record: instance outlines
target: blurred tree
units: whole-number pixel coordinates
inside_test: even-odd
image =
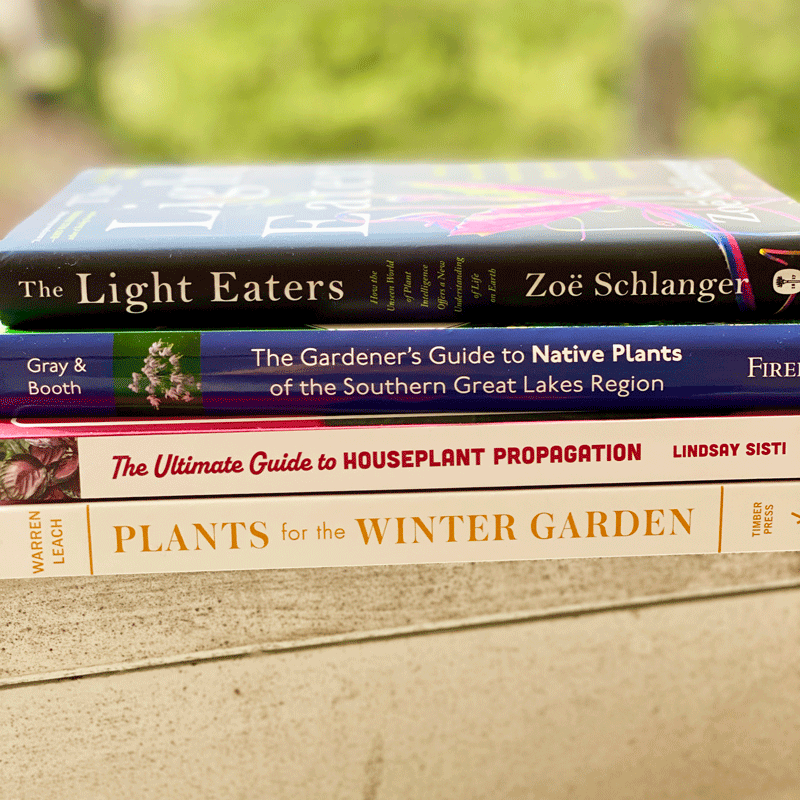
[[[5,0],[4,14],[0,19],[0,53],[5,57],[10,87],[15,94],[34,103],[48,101],[64,96],[76,82],[79,70],[79,54],[50,24],[44,3],[34,0]]]
[[[543,0],[471,0],[271,0],[206,0],[196,12],[146,28],[119,28],[115,23],[117,5],[110,0],[42,0],[48,14],[35,20],[33,38],[68,44],[61,52],[75,55],[69,89],[42,90],[41,97],[58,96],[93,115],[134,160],[210,161],[339,158],[461,158],[612,157],[622,155],[679,154],[734,157],[786,191],[800,195],[800,117],[792,111],[800,105],[800,51],[794,37],[800,26],[800,5],[794,0],[729,0],[575,0],[567,5]],[[33,0],[4,0],[10,7],[33,6]]]
[[[112,36],[112,0],[38,0],[44,27],[50,40],[62,42],[76,54],[76,73],[71,84],[64,92],[64,99],[80,110],[85,111],[96,117],[102,117],[104,107],[101,98],[101,73],[104,57],[110,45]]]
[[[568,11],[555,3],[440,0],[301,0],[265,4],[259,0],[214,2],[179,30],[154,28],[135,41],[126,42],[107,75],[105,102],[118,130],[144,158],[203,160],[374,157],[502,158],[541,155],[604,155],[620,148],[618,120],[626,70],[621,7],[615,0],[574,0]]]
[[[631,93],[633,125],[632,136],[633,150],[640,155],[674,155],[682,152],[685,146],[686,118],[689,108],[691,70],[691,45],[693,38],[689,0],[636,0],[630,4],[633,23],[632,41],[634,56]]]
[[[697,4],[697,35],[695,39],[691,104],[687,122],[686,151],[695,154],[711,153],[731,156],[738,159],[769,181],[800,199],[800,116],[796,111],[800,106],[800,48],[797,43],[797,33],[800,29],[800,5],[794,0],[762,0],[758,3],[740,0],[719,3],[712,0],[694,0]]]

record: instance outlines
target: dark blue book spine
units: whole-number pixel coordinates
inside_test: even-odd
[[[792,324],[739,324],[582,327],[224,331],[203,332],[131,331],[112,333],[9,333],[0,335],[0,412],[6,416],[124,415],[129,416],[272,414],[303,415],[427,412],[647,412],[795,408],[800,405],[800,326]]]
[[[5,325],[24,330],[289,328],[308,324],[454,323],[475,325],[648,323],[663,318],[686,323],[798,319],[800,308],[800,205],[728,160],[663,160],[470,164],[355,164],[239,167],[173,166],[90,170],[80,174],[65,189],[0,241],[0,317]]]

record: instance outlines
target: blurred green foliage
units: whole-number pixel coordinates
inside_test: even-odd
[[[575,0],[566,11],[559,3],[438,0],[285,0],[217,2],[180,29],[153,29],[140,41],[125,43],[107,75],[106,104],[118,129],[143,157],[186,160],[297,159],[363,157],[503,157],[541,155],[601,155],[616,147],[626,69],[618,3],[607,0]]]
[[[725,3],[704,0],[700,4],[694,46],[694,93],[685,136],[687,152],[693,154],[720,154],[735,158],[770,182],[800,200],[800,48],[797,41],[800,28],[800,5],[794,0],[761,0],[757,4],[746,0],[729,0]]]
[[[629,88],[636,65],[628,6],[618,0],[576,0],[572,2],[495,0],[330,0],[216,0],[190,17],[123,37],[102,74],[103,121],[136,159],[181,161],[306,160],[321,158],[517,158],[637,156],[630,130]],[[794,0],[729,1],[695,0],[691,48],[693,84],[683,138],[686,155],[732,156],[784,190],[800,198],[800,53],[795,34],[800,28],[800,5]]]

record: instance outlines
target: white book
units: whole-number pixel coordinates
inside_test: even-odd
[[[471,416],[440,415],[398,418],[320,418],[206,419],[153,421],[115,420],[61,420],[46,422],[0,421],[0,504],[69,502],[80,500],[388,491],[441,490],[751,480],[800,479],[800,414],[771,414],[688,417],[537,419],[488,415],[479,423]]]
[[[303,495],[122,501],[4,506],[0,510],[0,572],[6,578],[319,567],[752,552],[790,551],[800,548],[800,483],[795,481],[604,486],[600,487]]]

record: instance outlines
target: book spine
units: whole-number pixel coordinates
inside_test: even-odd
[[[406,323],[450,323],[479,325],[582,322],[608,324],[666,319],[684,322],[750,321],[774,318],[796,319],[800,308],[794,301],[798,286],[796,265],[800,250],[796,235],[738,236],[736,256],[723,257],[725,243],[706,238],[655,245],[649,241],[607,241],[575,250],[575,245],[537,243],[534,258],[524,246],[490,243],[404,246],[371,245],[337,252],[332,260],[329,248],[286,248],[277,253],[253,251],[199,253],[178,246],[166,252],[116,251],[81,254],[80,267],[74,267],[68,253],[0,254],[0,291],[3,297],[3,324],[22,329],[114,329],[195,328],[199,317],[207,314],[217,329],[268,326],[290,328],[299,324]]]
[[[634,326],[535,328],[169,332],[142,332],[51,334],[11,334],[0,337],[0,412],[5,416],[122,415],[133,416],[267,414],[389,414],[415,412],[599,412],[789,408],[798,406],[800,328],[791,324],[758,325]]]
[[[197,327],[197,315],[212,314],[215,329],[272,326],[344,322],[523,324],[532,322],[629,322],[665,318],[686,321],[726,321],[797,317],[800,210],[797,203],[728,161],[643,160],[623,162],[546,162],[523,164],[326,164],[280,167],[165,167],[85,172],[0,243],[0,287],[6,324],[17,327],[88,328],[94,318],[106,329]]]
[[[634,486],[533,490],[485,490],[470,492],[363,494],[81,503],[51,506],[7,506],[0,509],[0,570],[4,578],[12,578],[292,568],[574,558],[791,551],[799,548],[797,482]]]
[[[79,436],[66,425],[57,437],[0,440],[4,460],[0,461],[0,504],[65,502],[94,499],[320,493],[415,490],[627,484],[721,480],[800,479],[800,415],[754,416],[388,425],[252,431]]]

